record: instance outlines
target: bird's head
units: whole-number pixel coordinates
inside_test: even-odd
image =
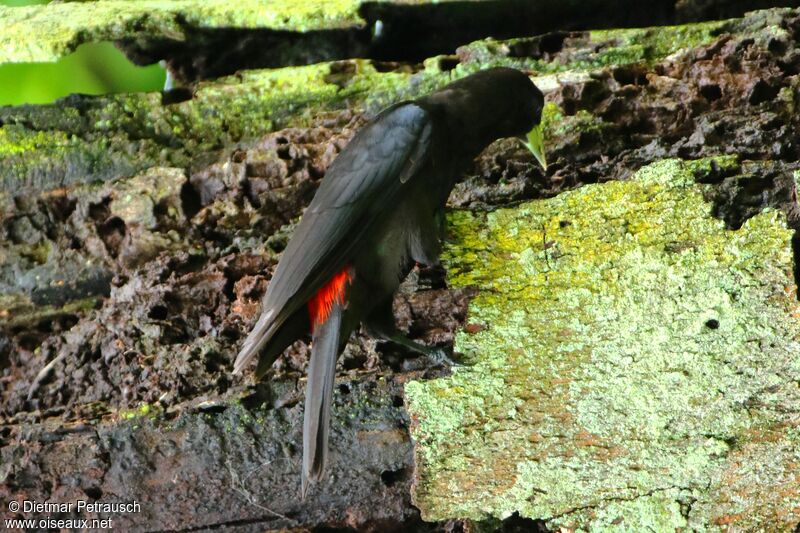
[[[478,152],[497,139],[512,137],[520,138],[546,170],[541,122],[544,96],[525,73],[510,68],[498,67],[481,71],[451,83],[422,100],[443,108],[451,127],[451,131],[458,131],[465,146],[469,150]]]

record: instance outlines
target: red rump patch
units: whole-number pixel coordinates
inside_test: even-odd
[[[313,297],[307,303],[312,332],[316,326],[325,322],[330,315],[334,302],[340,305],[344,305],[346,285],[352,282],[352,275],[349,266],[345,268],[333,276],[326,284],[321,287]]]

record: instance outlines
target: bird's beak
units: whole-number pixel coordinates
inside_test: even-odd
[[[547,165],[544,151],[543,132],[542,124],[540,123],[534,127],[531,131],[527,133],[526,137],[520,137],[524,145],[529,149],[545,171],[547,170]]]

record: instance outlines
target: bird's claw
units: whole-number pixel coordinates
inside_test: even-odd
[[[427,356],[434,366],[447,367],[463,367],[464,365],[450,356],[444,348],[438,347],[433,347],[428,350]]]

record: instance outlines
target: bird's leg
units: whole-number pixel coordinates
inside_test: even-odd
[[[410,339],[399,331],[395,324],[392,309],[392,297],[377,306],[363,322],[364,327],[368,335],[377,340],[391,342],[419,354],[426,356],[437,366],[457,366],[456,362],[452,360],[443,348],[436,346],[427,346]]]

